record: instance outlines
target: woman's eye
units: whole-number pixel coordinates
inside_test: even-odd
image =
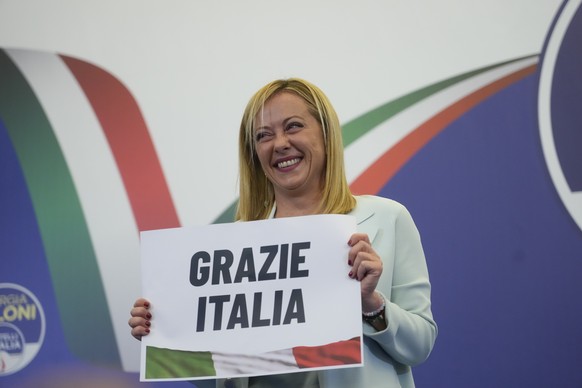
[[[297,122],[292,122],[288,124],[287,129],[287,130],[291,130],[297,128],[303,128],[303,125],[301,123]]]
[[[265,132],[257,132],[255,135],[255,141],[258,142],[264,139],[267,135],[267,133]]]

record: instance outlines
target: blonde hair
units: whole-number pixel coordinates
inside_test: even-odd
[[[263,172],[255,150],[255,118],[267,100],[277,93],[286,92],[293,93],[304,100],[311,115],[318,121],[322,128],[326,155],[325,179],[319,213],[324,214],[346,214],[354,208],[356,202],[350,191],[345,174],[341,128],[337,114],[326,96],[318,87],[304,80],[295,78],[272,81],[263,87],[253,95],[247,105],[242,118],[239,135],[239,179],[240,191],[236,219],[244,221],[264,219],[268,217],[275,201],[273,186]]]

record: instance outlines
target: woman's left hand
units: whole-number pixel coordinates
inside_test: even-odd
[[[359,233],[355,233],[351,237],[347,244],[351,247],[348,257],[348,264],[352,266],[349,276],[361,282],[361,289],[362,307],[363,311],[372,311],[378,309],[383,302],[381,297],[374,292],[377,285],[383,269],[383,264],[380,258],[376,252],[372,247],[367,234]]]

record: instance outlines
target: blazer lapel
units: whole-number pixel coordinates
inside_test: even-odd
[[[378,230],[378,224],[376,218],[375,213],[372,208],[366,206],[356,197],[357,201],[357,205],[355,209],[348,213],[356,218],[358,232],[367,234],[371,243],[373,242],[377,234]]]

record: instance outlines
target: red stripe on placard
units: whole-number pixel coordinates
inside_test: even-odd
[[[459,100],[426,121],[381,156],[367,169],[351,183],[350,188],[354,194],[377,194],[395,174],[423,147],[433,138],[456,119],[493,94],[529,75],[535,71],[537,65],[532,65],[508,75],[493,82]]]
[[[361,364],[361,348],[360,337],[356,337],[349,340],[332,343],[327,345],[311,347],[297,347],[293,348],[293,354],[297,363],[300,368],[309,368],[327,366]]]
[[[100,68],[79,60],[65,56],[61,56],[81,86],[90,102],[103,130],[115,159],[129,199],[139,231],[181,226],[159,161],[152,141],[138,105],[129,91],[121,82]]]

